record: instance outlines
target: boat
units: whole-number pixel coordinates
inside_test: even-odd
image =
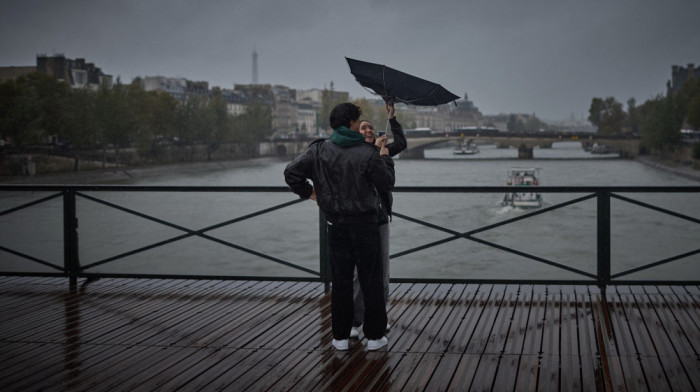
[[[619,149],[613,147],[609,147],[605,145],[599,145],[596,143],[590,148],[590,153],[595,154],[605,154],[620,153]]]
[[[474,144],[472,139],[471,139],[465,143],[463,141],[453,152],[453,154],[458,155],[471,155],[479,153],[479,149],[477,145],[475,143]]]
[[[521,188],[516,191],[506,193],[502,203],[503,206],[510,206],[518,208],[538,208],[542,206],[542,197],[540,193],[534,192],[530,189],[526,189],[540,184],[540,168],[528,168],[512,167],[508,173],[507,181],[507,185],[512,187]]]

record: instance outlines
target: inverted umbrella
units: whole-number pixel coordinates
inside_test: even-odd
[[[440,85],[383,65],[352,59],[346,57],[351,72],[359,84],[371,90],[383,98],[386,102],[393,103],[401,102],[412,105],[425,106],[434,106],[456,101],[460,97],[450,92]]]

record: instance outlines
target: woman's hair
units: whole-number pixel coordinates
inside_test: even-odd
[[[373,123],[370,121],[365,119],[361,119],[360,122],[360,123],[365,122],[367,122],[374,127]]]
[[[332,129],[335,129],[342,126],[349,127],[350,125],[350,121],[354,121],[358,120],[362,113],[361,108],[358,106],[351,103],[341,103],[333,108],[330,114],[330,125]]]

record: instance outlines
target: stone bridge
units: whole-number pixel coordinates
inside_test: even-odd
[[[457,146],[464,140],[470,140],[477,144],[494,144],[500,147],[513,147],[518,149],[518,159],[534,159],[534,146],[542,148],[551,148],[554,142],[575,141],[581,142],[582,148],[593,146],[596,142],[599,146],[605,146],[610,149],[618,151],[623,158],[633,158],[638,155],[640,147],[640,138],[607,137],[589,134],[574,135],[568,134],[513,134],[504,133],[496,135],[452,136],[407,137],[408,146],[406,150],[401,153],[401,157],[413,159],[424,159],[424,149],[441,143],[450,142]]]
[[[402,158],[415,159],[424,159],[424,150],[428,147],[447,142],[451,142],[456,146],[463,140],[472,140],[477,144],[495,144],[502,147],[511,146],[518,149],[518,158],[523,159],[534,159],[533,147],[538,146],[542,148],[551,148],[553,142],[576,141],[581,142],[582,148],[591,146],[596,143],[618,151],[623,158],[633,158],[637,156],[640,148],[640,139],[636,137],[607,137],[589,133],[581,134],[552,133],[538,134],[518,134],[501,133],[494,135],[457,136],[457,135],[414,137],[407,137],[408,148],[400,154]],[[280,140],[261,142],[260,147],[260,156],[294,156],[304,153],[313,139],[295,139],[293,140]]]

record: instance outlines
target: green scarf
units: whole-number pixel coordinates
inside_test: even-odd
[[[358,144],[364,142],[365,138],[361,133],[355,132],[344,126],[342,126],[335,129],[330,137],[331,141],[336,144],[345,147],[353,146]]]

